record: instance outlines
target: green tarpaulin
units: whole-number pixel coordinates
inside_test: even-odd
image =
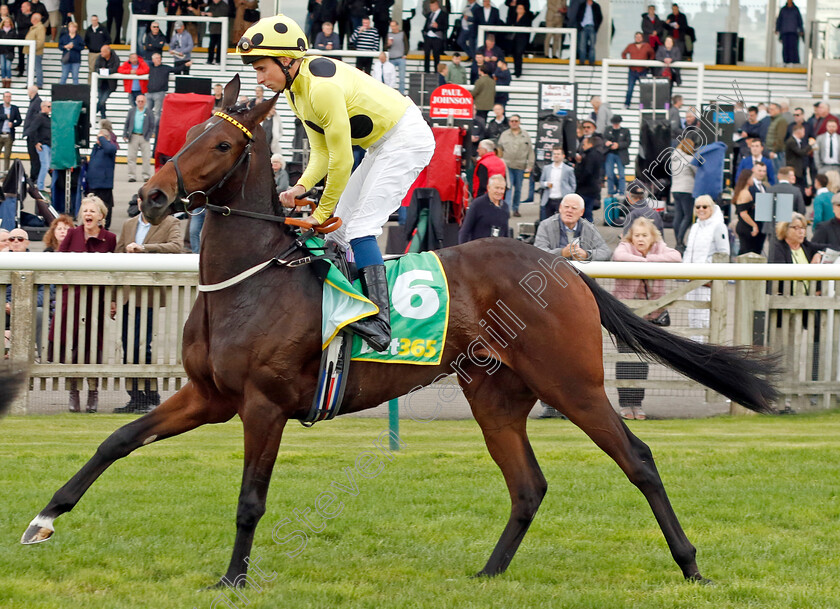
[[[52,102],[51,127],[51,159],[50,168],[62,170],[74,168],[80,166],[80,155],[76,143],[76,129],[82,109],[82,102],[65,100]]]

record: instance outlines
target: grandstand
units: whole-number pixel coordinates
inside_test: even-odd
[[[728,66],[705,66],[703,89],[704,101],[709,102],[721,96],[732,96],[736,82],[747,104],[786,98],[795,103],[807,103],[814,98],[808,90],[808,77],[806,69],[761,68]],[[522,77],[512,83],[518,89],[529,89],[528,92],[511,92],[506,112],[521,114],[523,126],[533,137],[536,131],[538,83],[543,82],[569,82],[569,61],[539,59],[525,59]],[[639,111],[635,109],[625,110],[623,105],[627,82],[627,67],[611,66],[608,71],[607,100],[614,113],[620,113],[624,119],[623,126],[628,127],[634,136],[630,151],[633,159],[637,151],[639,127]],[[242,80],[242,94],[252,95],[256,82],[254,70],[244,68],[233,56],[225,72],[218,65],[206,65],[206,48],[193,51],[193,65],[189,75],[210,78],[216,83],[225,83],[237,72]],[[602,71],[601,64],[576,66],[576,80],[578,87],[577,106],[578,114],[590,112],[589,97],[601,93]],[[60,53],[56,45],[47,44],[44,56],[44,89],[40,96],[49,97],[50,84],[59,82],[61,71]],[[118,136],[122,136],[122,127],[128,108],[128,96],[120,85],[108,100],[108,115]],[[687,108],[695,103],[698,83],[697,70],[683,69],[683,85],[674,88],[674,93],[683,94]],[[282,141],[290,149],[294,128],[294,117],[284,100],[279,102],[277,111],[283,122],[284,135]],[[12,89],[13,101],[24,115],[28,105],[24,79],[15,79]],[[407,68],[409,73],[423,71],[422,54],[408,55]],[[25,140],[19,137],[13,148],[15,158],[27,158]],[[121,61],[127,60],[130,47],[118,45],[114,48]],[[88,82],[86,52],[83,56],[80,82]],[[95,141],[96,125],[92,125],[91,141]],[[632,162],[627,175],[633,176]],[[118,156],[118,162],[124,162],[124,156]],[[637,86],[634,101],[639,99]],[[169,87],[174,91],[174,81]]]

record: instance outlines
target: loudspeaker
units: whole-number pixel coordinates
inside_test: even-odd
[[[431,93],[437,88],[439,79],[437,73],[431,73],[413,72],[409,74],[409,90],[408,94],[410,98],[416,105],[422,109],[428,108],[430,101]]]
[[[175,93],[194,93],[204,95],[212,95],[212,79],[207,78],[184,76],[176,76],[175,81]]]
[[[641,107],[645,110],[652,110],[665,109],[665,104],[670,102],[670,80],[663,78],[653,78],[647,77],[639,80],[640,94],[640,101]]]
[[[741,58],[743,55],[743,50],[742,41],[739,47],[739,40],[737,32],[717,32],[716,64],[721,65],[734,65],[738,62],[739,48],[741,52]]]
[[[90,148],[91,115],[90,100],[90,89],[88,84],[53,84],[51,90],[51,97],[53,101],[78,101],[82,102],[82,110],[76,128],[76,133],[75,140],[77,145],[82,148]]]

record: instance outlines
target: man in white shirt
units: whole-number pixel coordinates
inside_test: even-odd
[[[834,119],[830,118],[826,123],[826,132],[816,138],[817,144],[815,159],[818,173],[825,173],[830,170],[840,171],[840,134],[838,134],[838,124]]]
[[[397,88],[396,73],[396,68],[388,59],[387,55],[384,51],[379,54],[379,61],[375,62],[372,67],[371,76],[375,79],[383,83],[392,88]]]
[[[574,192],[576,188],[576,181],[573,168],[565,164],[565,155],[561,146],[555,145],[552,150],[552,163],[544,166],[540,179],[540,186],[543,190],[541,199],[540,220],[544,220],[554,215],[558,211],[560,203],[566,195]]]

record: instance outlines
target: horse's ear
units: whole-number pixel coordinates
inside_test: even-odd
[[[229,108],[235,105],[237,101],[240,89],[241,82],[240,81],[239,74],[235,74],[225,87],[223,95],[221,107],[225,109]]]
[[[278,93],[271,98],[257,104],[250,110],[247,116],[249,121],[252,121],[252,124],[260,124],[270,112],[271,108],[275,107],[280,94]]]

